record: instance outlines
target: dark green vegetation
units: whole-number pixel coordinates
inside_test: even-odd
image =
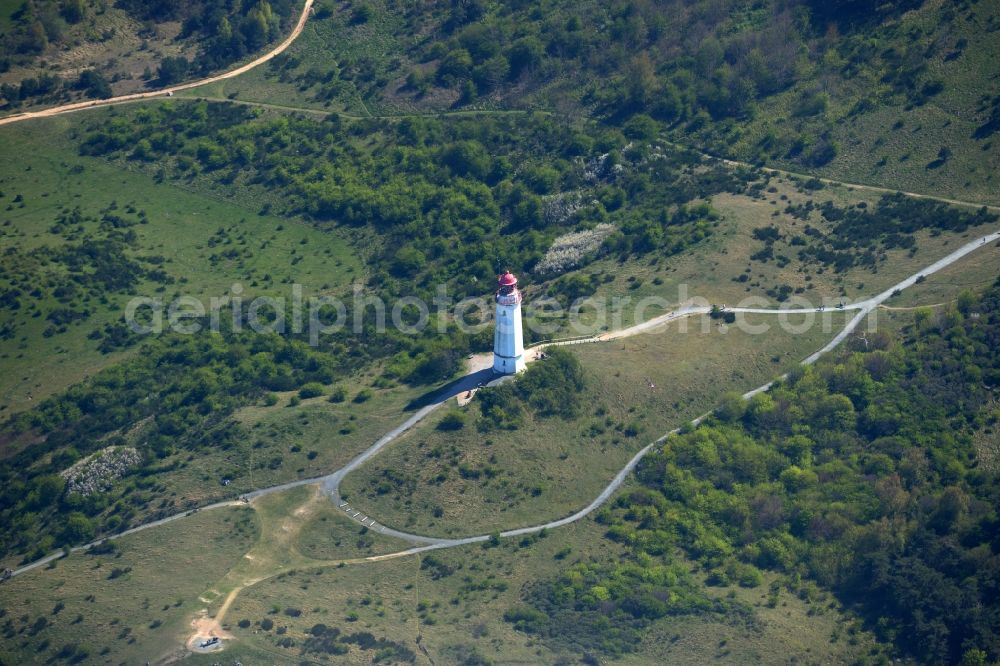
[[[754,238],[764,243],[764,247],[751,256],[753,260],[765,262],[773,258],[780,264],[787,264],[790,260],[787,256],[774,253],[775,241],[784,241],[804,264],[814,263],[841,273],[857,265],[873,271],[886,259],[886,251],[896,248],[909,249],[911,256],[916,252],[915,232],[929,229],[934,236],[944,232],[963,233],[971,227],[997,222],[998,216],[984,207],[974,212],[949,206],[943,203],[913,198],[898,193],[884,196],[871,210],[865,202],[849,208],[827,202],[816,207],[811,200],[802,205],[788,205],[783,212],[797,219],[808,220],[811,212],[818,209],[823,219],[833,225],[826,233],[806,223],[801,234],[786,239],[775,227],[762,227],[754,230]]]
[[[93,379],[13,419],[5,427],[8,437],[24,436],[31,443],[2,461],[3,494],[0,503],[3,517],[2,556],[20,552],[33,560],[58,545],[77,544],[101,534],[113,533],[129,526],[137,516],[166,515],[188,507],[164,495],[159,477],[189,463],[199,451],[209,448],[227,450],[243,442],[241,429],[228,418],[234,409],[260,397],[267,390],[291,390],[313,380],[328,384],[351,367],[334,363],[334,355],[315,350],[302,342],[271,336],[245,334],[166,338],[147,345],[135,359],[97,374]],[[130,444],[136,433],[125,433],[138,427],[142,465],[127,472],[128,478],[108,492],[71,493],[58,473],[106,446]],[[350,363],[348,355],[342,355],[342,363]]]
[[[123,92],[150,86],[168,85],[222,68],[262,48],[290,30],[300,8],[298,0],[264,0],[226,5],[198,0],[145,2],[140,0],[86,3],[81,0],[35,0],[21,3],[11,12],[5,5],[0,7],[8,22],[0,25],[0,103],[10,111],[25,105],[65,103],[77,97],[102,98],[112,97],[112,83]],[[133,67],[146,68],[142,77],[135,77]],[[59,62],[51,65],[45,59],[55,56]]]
[[[86,154],[122,159],[174,178],[264,188],[274,201],[268,211],[310,215],[321,227],[333,224],[364,228],[381,236],[369,283],[382,293],[433,296],[435,287],[444,283],[454,298],[481,294],[502,266],[524,273],[539,261],[555,236],[568,230],[608,222],[618,224],[621,232],[609,245],[624,258],[656,251],[676,253],[710,234],[713,218],[706,207],[678,210],[678,206],[720,191],[740,192],[746,188],[738,174],[722,166],[692,170],[701,160],[692,153],[657,145],[646,135],[629,138],[617,129],[592,124],[561,121],[542,113],[468,118],[342,121],[335,113],[321,121],[258,114],[242,106],[179,102],[133,111],[110,110],[88,131],[80,149]]]
[[[36,555],[56,544],[73,543],[125,527],[138,516],[167,513],[180,507],[165,495],[156,475],[171,473],[205,449],[224,450],[243,440],[240,429],[228,418],[235,409],[260,399],[266,391],[294,391],[315,380],[327,384],[374,361],[388,359],[385,375],[415,384],[440,382],[454,374],[469,349],[488,347],[490,331],[471,337],[449,325],[441,332],[435,322],[417,337],[394,329],[377,334],[372,316],[362,331],[331,336],[317,349],[306,347],[303,334],[258,337],[248,333],[193,338],[167,337],[150,342],[138,357],[49,402],[4,427],[16,455],[6,462],[7,486],[5,552]],[[485,280],[495,271],[480,249],[490,238],[499,245],[502,233],[531,242],[511,263],[517,267],[539,255],[555,232],[581,220],[544,222],[541,199],[522,182],[494,181],[492,173],[509,169],[509,161],[490,157],[486,147],[467,136],[482,136],[490,149],[509,139],[547,151],[565,146],[577,136],[594,151],[590,136],[543,116],[518,128],[512,121],[443,123],[436,121],[365,125],[273,118],[255,120],[242,108],[183,103],[130,112],[87,136],[83,152],[107,152],[128,143],[131,161],[140,164],[169,150],[178,157],[159,163],[177,177],[196,171],[209,178],[264,180],[289,210],[313,215],[321,226],[339,210],[340,223],[363,224],[386,237],[376,265],[386,266],[370,280],[381,292],[414,291],[412,279],[430,296],[434,277],[450,277],[458,295],[481,291],[469,279],[469,266]],[[63,208],[48,231],[62,243],[28,250],[11,247],[4,306],[14,319],[5,329],[12,338],[21,308],[50,319],[46,335],[58,335],[90,317],[101,300],[135,288],[142,279],[164,287],[182,278],[161,256],[135,252],[136,231],[149,217],[136,206],[109,205],[94,215]],[[628,187],[664,214],[618,240],[624,258],[635,233],[644,252],[672,239],[669,251],[681,250],[680,237],[707,233],[707,221],[695,215],[669,213],[673,197],[695,197],[698,188],[736,187],[735,177],[720,168],[705,174],[670,173],[694,189],[671,190],[667,200],[654,198],[648,175],[639,174]],[[139,449],[145,464],[112,492],[83,498],[65,492],[56,474],[83,458],[125,438]],[[211,264],[246,259],[245,239],[222,228],[208,242]],[[93,329],[94,345],[107,351],[132,348],[140,339],[118,321]],[[642,209],[624,211],[625,188],[598,182],[617,213],[608,213],[602,203],[592,205],[593,215],[620,221],[626,230]],[[373,130],[387,135],[373,150],[380,161],[359,150],[357,136]],[[245,175],[236,161],[230,169],[229,149],[250,150]],[[497,198],[509,209],[512,220],[502,228],[492,220],[502,213]],[[586,165],[565,163],[566,177],[581,178]],[[381,173],[386,185],[375,189],[360,177]],[[427,138],[406,149],[407,132],[427,133]],[[654,234],[677,219],[678,232]],[[394,152],[381,151],[390,141],[403,144]],[[56,300],[51,310],[38,307],[45,299]],[[308,177],[293,177],[306,166],[312,169]],[[370,219],[350,212],[360,205]],[[42,266],[52,277],[38,280]],[[625,141],[613,131],[609,140]],[[322,184],[327,198],[315,194]]]
[[[228,451],[246,445],[247,429],[232,417],[237,409],[262,401],[271,405],[278,401],[271,392],[298,391],[289,404],[325,393],[327,384],[357,376],[359,370],[392,355],[389,376],[397,376],[407,368],[406,380],[416,384],[442,380],[455,373],[470,339],[462,333],[436,334],[433,328],[418,338],[390,328],[380,336],[369,330],[326,336],[317,347],[309,345],[307,333],[230,332],[232,316],[227,308],[220,333],[209,333],[210,316],[195,320],[204,331],[197,335],[166,334],[144,342],[138,354],[121,364],[101,371],[94,378],[40,404],[37,408],[8,419],[3,428],[10,452],[0,465],[4,487],[0,507],[4,517],[0,557],[24,553],[30,560],[58,545],[79,543],[98,535],[116,532],[136,522],[190,508],[190,502],[169,491],[166,479],[194,464],[199,454]],[[98,451],[117,444],[137,447],[142,463],[134,469],[123,470],[124,482],[109,478],[109,491],[89,494],[70,492],[59,473]],[[122,325],[110,327],[106,344],[135,343],[134,337]],[[284,463],[281,453],[257,462],[275,471]],[[372,398],[371,388],[356,393],[354,404]],[[349,435],[355,428],[349,422],[340,426],[340,435]],[[342,387],[333,388],[330,396],[342,402]],[[383,376],[380,388],[393,385]],[[301,447],[292,445],[291,453],[301,453]],[[270,435],[281,437],[274,426]]]
[[[861,281],[885,281],[927,235],[942,234],[941,246],[996,216],[891,194],[863,205],[839,188],[828,203],[820,179],[778,178],[705,160],[693,149],[854,180],[984,202],[997,202],[996,2],[862,4],[792,0],[453,2],[372,2],[321,2],[296,48],[257,71],[191,94],[306,108],[306,115],[181,99],[71,115],[32,126],[68,129],[22,144],[30,126],[5,128],[0,324],[5,368],[34,383],[33,362],[54,345],[71,369],[35,398],[91,374],[87,381],[6,422],[0,432],[0,558],[9,563],[262,485],[331,470],[398,419],[403,398],[453,377],[467,352],[489,348],[489,330],[468,336],[434,314],[425,334],[342,332],[311,348],[303,335],[232,333],[138,341],[117,318],[129,294],[216,293],[238,278],[258,293],[274,293],[306,273],[309,293],[345,293],[348,282],[332,252],[348,238],[366,267],[357,278],[378,295],[432,295],[440,283],[455,297],[488,294],[497,268],[508,267],[563,304],[603,289],[639,294],[661,293],[671,271],[734,227],[725,210],[754,209],[743,247],[723,247],[702,273],[724,274],[728,294],[756,289],[782,301],[797,293],[871,293]],[[530,661],[538,640],[563,652],[647,655],[648,640],[665,626],[753,625],[786,602],[821,613],[832,593],[882,638],[925,662],[996,657],[996,482],[973,443],[995,438],[996,294],[979,305],[964,297],[957,311],[919,320],[906,339],[869,338],[853,355],[798,374],[748,406],[731,400],[707,426],[674,439],[640,469],[642,489],[626,494],[585,529],[608,531],[594,546],[492,540],[479,554],[441,552],[397,573],[385,596],[345,598],[355,572],[326,576],[339,604],[332,611],[309,601],[325,576],[286,571],[239,615],[243,639],[300,659],[344,651],[360,661],[419,658],[421,628],[469,619],[471,599],[493,616],[491,655],[514,635],[518,659]],[[514,383],[481,393],[471,415],[456,408],[430,426],[411,461],[406,453],[363,491],[399,504],[383,514],[436,530],[535,523],[541,510],[565,515],[653,435],[713,403],[719,390],[766,377],[800,354],[798,345],[731,344],[725,355],[673,338],[669,362],[658,348],[637,355],[639,341],[593,352],[600,368],[630,366],[621,378],[582,374],[572,357],[558,352]],[[0,0],[0,27],[23,50],[0,75],[5,101],[39,104],[180,81],[243,58],[288,28],[293,3],[131,2],[117,6],[39,0],[19,13]],[[122,16],[120,47],[150,64],[99,54],[61,79],[58,67],[18,72],[78,44],[77,27]],[[608,223],[616,227],[592,254],[600,266],[555,278],[535,269],[555,238]],[[13,650],[85,661],[94,651],[74,636],[56,644],[34,610],[3,619]],[[385,545],[353,530],[296,541],[313,555],[367,554]],[[96,454],[123,467],[87,492],[72,492],[60,472],[90,468]],[[448,638],[455,662],[485,659],[465,643],[485,636],[485,623]],[[105,586],[161,577],[124,560],[108,570]],[[518,550],[543,549],[550,568],[527,567],[507,583]],[[400,635],[378,625],[387,612],[417,629]],[[277,563],[249,557],[227,582]],[[828,630],[810,657],[836,660]],[[223,200],[224,217],[207,232],[194,217],[222,215],[211,199]],[[419,599],[418,577],[449,583]],[[76,362],[78,350],[107,353],[89,365]],[[289,598],[268,612],[268,592],[276,588]],[[374,118],[428,111],[454,115]]]
[[[342,633],[339,628],[317,623],[309,631],[310,637],[305,640],[301,648],[302,656],[316,656],[322,658],[326,655],[343,655],[348,653],[351,645],[356,645],[362,652],[375,651],[375,662],[388,661],[395,663],[413,663],[416,658],[415,652],[405,645],[385,638],[377,638],[369,632]]]
[[[660,568],[669,567],[679,552],[700,562],[712,585],[760,586],[764,569],[782,576],[770,589],[773,604],[785,593],[814,596],[818,587],[830,590],[857,611],[877,634],[923,662],[953,663],[982,649],[990,660],[1000,655],[997,609],[1000,487],[992,461],[979,458],[973,441],[981,431],[995,439],[998,426],[995,404],[1000,368],[996,347],[1000,326],[1000,281],[980,299],[965,293],[956,307],[934,316],[922,313],[900,339],[882,333],[837,359],[794,371],[788,380],[745,404],[737,398],[727,401],[716,417],[691,432],[674,436],[640,464],[637,474],[643,487],[623,495],[597,517],[610,538],[628,546],[633,556],[623,564],[572,568],[562,577],[535,588],[527,597],[531,607],[511,609],[507,618],[521,629],[559,641],[571,636],[613,654],[631,648],[633,632],[649,620],[691,609],[692,601],[683,594],[659,589]],[[685,587],[676,575],[661,585]]]
[[[599,648],[587,650],[578,645],[554,645],[518,630],[503,618],[504,610],[518,604],[523,589],[570,569],[584,569],[599,563],[622,561],[626,547],[601,537],[602,526],[592,521],[582,521],[566,527],[517,539],[506,539],[357,565],[318,567],[307,562],[242,591],[229,608],[224,622],[237,639],[227,646],[226,658],[243,662],[291,663],[322,658],[320,650],[303,655],[306,645],[336,654],[329,661],[347,664],[371,664],[377,656],[341,639],[344,635],[365,632],[415,651],[418,663],[589,663],[604,660]],[[868,633],[824,593],[809,601],[786,595],[778,607],[766,607],[767,588],[699,587],[701,573],[692,570],[692,563],[678,558],[677,566],[661,568],[664,575],[650,585],[669,586],[691,603],[691,613],[663,617],[637,637],[641,641],[622,663],[706,663],[714,657],[740,663],[779,663],[795,658],[806,661],[821,657],[848,663],[880,651]],[[212,655],[190,658],[191,663],[211,665]],[[313,629],[322,624],[324,641],[317,641]],[[711,612],[711,608],[736,610],[731,614]]]
[[[440,536],[465,536],[538,524],[570,515],[592,501],[637,451],[658,436],[713,408],[726,390],[749,390],[791,368],[828,339],[820,327],[800,335],[787,335],[775,329],[764,335],[751,336],[736,329],[723,333],[707,317],[688,320],[686,333],[677,327],[624,340],[554,349],[555,359],[533,361],[522,378],[489,391],[481,390],[465,408],[454,408],[421,424],[343,480],[341,494],[352,506],[393,526],[420,534]],[[843,325],[842,312],[830,320],[834,330]]]
[[[142,255],[134,252],[139,238],[131,227],[148,223],[145,212],[140,212],[130,205],[127,210],[119,210],[116,202],[100,212],[100,218],[84,215],[79,207],[59,211],[49,232],[64,242],[25,249],[12,245],[4,252],[5,261],[0,270],[0,279],[6,286],[0,298],[3,308],[10,315],[0,333],[4,339],[12,340],[17,332],[16,311],[23,309],[41,315],[40,303],[54,303],[44,315],[49,324],[42,334],[47,337],[66,332],[69,325],[90,319],[95,301],[105,307],[112,295],[131,295],[140,283],[147,280],[163,286],[174,283],[175,279],[161,268],[166,259],[160,255]],[[126,342],[131,332],[122,324],[91,333],[93,338],[102,338],[99,348],[103,351],[110,351]]]
[[[515,429],[519,427],[528,408],[537,417],[560,416],[567,419],[578,414],[583,404],[585,384],[584,373],[579,361],[572,353],[560,348],[554,348],[547,352],[545,361],[533,365],[515,382],[509,382],[496,387],[487,387],[477,393],[480,412],[476,425],[479,430],[485,432],[495,429]]]
[[[431,300],[443,284],[452,299],[481,295],[499,268],[509,267],[536,283],[545,276],[532,274],[555,237],[609,223],[617,228],[599,248],[622,262],[647,256],[662,257],[679,254],[711,235],[720,217],[705,200],[718,193],[741,194],[765,200],[769,177],[753,170],[735,170],[663,144],[625,123],[624,133],[610,126],[559,120],[545,114],[514,114],[468,118],[346,121],[333,113],[324,120],[277,116],[233,105],[175,102],[133,111],[108,110],[82,139],[81,153],[109,157],[122,166],[143,169],[159,177],[226,194],[236,188],[262,202],[263,212],[306,215],[320,229],[344,229],[378,241],[368,246],[369,286],[384,295],[417,295]],[[838,272],[857,263],[876,271],[891,247],[914,247],[913,233],[923,229],[958,232],[996,219],[984,211],[968,213],[936,203],[895,197],[886,197],[874,210],[846,210],[826,203],[823,220],[836,226],[837,241],[809,226],[789,241],[802,264],[817,263],[820,271],[832,265]],[[468,339],[429,342],[431,350],[393,358],[389,373],[412,381],[437,381],[453,374],[458,354],[489,345],[488,331]],[[591,294],[612,275],[573,275],[552,282],[547,291],[564,305]],[[758,231],[766,246],[750,259],[765,262],[774,258],[782,268],[792,260],[785,254],[774,255],[773,241],[785,239],[765,228]],[[784,301],[797,287],[775,284],[768,293]],[[811,210],[811,200],[803,212],[790,205],[785,213],[805,219]],[[806,181],[801,187],[811,192],[823,187],[819,181]]]
[[[249,100],[348,110],[360,115],[456,109],[542,109],[601,118],[618,126],[628,123],[637,131],[665,130],[679,143],[756,163],[767,162],[895,188],[926,191],[997,204],[994,176],[1000,154],[992,138],[998,126],[993,33],[1000,18],[995,1],[983,0],[943,4],[905,0],[878,4],[772,0],[750,3],[738,1],[550,0],[541,3],[438,0],[409,6],[388,0],[362,3],[325,3],[318,12],[314,31],[268,69],[224,85],[225,93]]]
[[[261,295],[290,299],[293,281],[301,285],[304,298],[319,293],[344,293],[353,277],[364,269],[347,236],[320,231],[298,220],[259,214],[252,200],[227,201],[156,180],[150,175],[127,171],[105,161],[80,155],[69,135],[75,130],[69,116],[6,128],[0,146],[0,161],[9,166],[0,175],[0,242],[4,259],[0,271],[0,325],[4,371],[0,377],[0,410],[20,411],[120,360],[134,338],[122,326],[122,313],[130,297],[139,296],[161,299],[165,305],[181,294],[195,296],[209,310],[211,296],[230,294],[234,284],[240,284],[246,299]]]
[[[181,38],[194,37],[200,45],[200,53],[193,63],[163,62],[159,72],[159,84],[175,83],[189,73],[204,74],[220,68],[261,48],[288,30],[294,22],[299,5],[298,0],[259,0],[255,2],[235,3],[228,6],[202,0],[187,0],[180,2],[172,0],[119,0],[118,5],[143,21],[182,21]]]
[[[751,609],[738,603],[713,598],[706,592],[705,587],[684,562],[642,562],[626,561],[614,566],[604,563],[578,564],[570,567],[555,582],[531,584],[526,595],[527,605],[513,607],[504,613],[504,619],[520,631],[541,636],[556,648],[595,652],[615,656],[634,651],[641,641],[643,629],[661,618],[716,614],[728,622],[752,622],[753,614]]]

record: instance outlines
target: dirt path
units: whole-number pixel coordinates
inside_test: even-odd
[[[413,427],[446,402],[494,380],[484,354],[473,358],[473,369],[470,373],[446,386],[429,398],[427,404],[340,469],[321,477],[293,481],[248,493],[245,497],[252,499],[304,485],[317,484],[353,520],[386,535],[410,541],[418,547],[391,557],[420,552],[425,550],[485,541],[489,535],[455,539],[446,539],[403,532],[391,528],[353,508],[339,498],[339,485],[346,475],[374,456],[383,448]],[[856,310],[858,314],[826,345],[802,361],[809,365],[842,343],[864,319],[868,314],[897,292],[916,284],[917,280],[947,267],[977,249],[992,247],[1000,238],[1000,230],[969,242],[937,261],[877,295],[863,301],[845,305],[845,310]],[[581,519],[598,507],[617,489],[639,461],[652,447],[666,439],[668,433],[639,452],[619,473],[595,500],[575,514],[540,525],[501,532],[501,536],[518,536],[564,525]],[[535,351],[548,345],[566,345],[599,342],[640,334],[654,329],[682,317],[707,314],[709,308],[701,306],[687,306],[623,330],[606,333],[594,337],[549,342],[535,347]],[[114,539],[180,519],[197,511],[242,505],[235,501],[223,501],[135,527],[116,535],[74,548],[69,552],[85,551],[109,539]],[[808,312],[821,312],[820,308],[771,310],[758,308],[726,308],[730,311],[781,315]],[[65,555],[63,551],[58,551],[13,571],[11,575],[16,576],[40,567]],[[771,388],[772,382],[744,394],[748,397]],[[537,354],[527,354],[533,361]]]
[[[348,506],[339,496],[339,485],[344,477],[447,401],[480,385],[490,370],[478,369],[484,361],[478,357],[474,362],[476,370],[440,390],[424,407],[342,468],[324,477],[297,481],[259,490],[252,494],[254,499],[289,488],[313,483],[343,510],[348,518],[382,534],[412,542],[414,547],[397,552],[360,558],[326,561],[310,560],[295,552],[297,564],[312,567],[325,567],[376,562],[417,555],[424,552],[485,542],[493,535],[479,535],[462,538],[444,538],[406,533],[381,524]],[[192,652],[216,652],[224,649],[225,641],[232,638],[221,626],[226,613],[241,591],[288,569],[293,563],[278,564],[278,558],[265,558],[268,562],[258,561],[252,548],[244,557],[259,568],[253,574],[238,564],[225,578],[237,582],[229,587],[227,597],[214,616],[209,616],[207,607],[192,622],[192,634],[184,644]],[[967,243],[920,271],[869,299],[844,307],[858,312],[828,344],[801,362],[811,364],[843,342],[869,313],[898,292],[917,283],[918,279],[949,266],[975,250],[992,246],[1000,237],[1000,230]],[[637,452],[591,502],[573,514],[540,524],[499,532],[501,539],[522,536],[568,525],[585,518],[605,503],[625,482],[644,456],[678,432],[679,428],[663,435]],[[606,341],[644,333],[681,317],[706,314],[710,309],[700,306],[681,308],[629,328],[585,339],[554,341],[536,347]],[[300,528],[314,495],[281,523],[280,528],[286,538],[277,540],[288,546],[293,531],[290,520]],[[726,308],[731,311],[776,314],[791,314],[805,312],[821,312],[820,308],[773,310],[753,308]],[[114,539],[190,515],[192,511],[136,527],[108,539]],[[12,572],[14,576],[23,574],[65,554],[60,551]],[[769,389],[774,381],[743,394],[745,399]],[[218,642],[206,648],[200,647],[201,643],[210,638],[219,638]],[[205,509],[242,504],[237,502],[220,502]],[[74,548],[71,552],[87,550],[102,540]],[[705,414],[691,421],[696,425],[709,415]]]
[[[403,532],[385,525],[342,500],[339,494],[339,486],[345,476],[378,453],[383,447],[414,425],[447,399],[447,397],[424,408],[427,413],[419,413],[339,470],[325,479],[322,488],[349,518],[383,534],[410,541],[419,546],[408,553],[480,542],[490,539],[490,535],[480,535],[464,538],[440,538]],[[920,279],[943,269],[958,261],[970,253],[982,248],[991,248],[1000,238],[1000,230],[968,242],[937,261],[868,299],[845,305],[840,311],[852,310],[858,312],[831,341],[803,360],[802,364],[811,364],[841,344],[874,309],[899,292],[916,284]],[[601,506],[622,484],[641,459],[655,446],[662,443],[675,430],[654,441],[635,455],[590,504],[570,516],[533,526],[501,532],[500,537],[520,536],[563,526],[582,519]],[[687,306],[628,328],[588,338],[549,342],[535,347],[536,352],[546,347],[601,342],[642,334],[683,317],[708,314],[711,308],[703,306]],[[823,312],[824,308],[770,309],[732,307],[725,310],[740,313],[770,314],[774,315]],[[743,395],[747,399],[770,388],[774,382],[770,382]],[[530,361],[537,358],[537,353],[526,353],[526,359]],[[381,517],[392,522],[400,517]],[[451,397],[461,394],[453,391]],[[693,422],[699,423],[703,416]]]
[[[192,622],[192,634],[185,644],[186,648],[192,652],[214,652],[221,651],[224,647],[223,641],[232,639],[234,637],[222,628],[221,617],[214,618],[202,611]],[[213,638],[220,641],[209,647],[202,647],[202,643]],[[233,591],[227,599],[227,603],[231,603],[239,591],[238,589]]]
[[[42,110],[22,113],[0,118],[0,126],[31,119],[49,117],[82,110],[134,101],[159,97],[167,97],[180,91],[233,78],[251,70],[269,61],[287,49],[301,33],[307,22],[314,0],[305,0],[302,12],[294,29],[278,46],[261,56],[232,70],[207,78],[156,90],[119,96],[106,99],[78,102]]]
[[[953,199],[939,196],[907,191],[864,184],[854,183],[790,171],[773,167],[763,167],[740,161],[717,157],[706,153],[700,152],[699,154],[706,159],[715,160],[732,167],[755,168],[770,174],[798,178],[815,179],[825,184],[885,194],[893,194],[898,193],[912,198],[930,200],[966,207],[985,208],[996,212],[1000,210],[1000,206]],[[681,148],[690,149],[689,147],[671,144]]]
[[[479,535],[462,538],[440,538],[403,532],[380,524],[360,512],[355,511],[339,498],[339,483],[347,473],[374,455],[391,440],[425,415],[418,414],[413,418],[346,466],[328,477],[321,487],[344,511],[347,517],[383,534],[410,541],[414,547],[393,553],[327,562],[314,562],[313,567],[337,566],[378,562],[416,555],[429,551],[485,542],[493,535]],[[857,314],[831,342],[801,362],[809,365],[844,341],[868,314],[897,292],[915,284],[919,277],[931,274],[954,263],[973,251],[985,247],[992,247],[992,243],[1000,239],[1000,231],[973,240],[917,273],[875,296],[857,303],[846,305],[844,309],[857,310]],[[644,457],[656,447],[662,445],[670,436],[679,432],[679,428],[666,433],[637,452],[601,492],[587,505],[571,515],[541,524],[499,532],[501,538],[516,537],[553,529],[574,523],[586,517],[603,505],[622,485]],[[607,341],[644,333],[682,317],[707,314],[709,307],[687,307],[670,312],[633,327],[585,339],[553,341],[536,346],[536,350],[544,347]],[[753,313],[822,312],[820,308],[789,310],[770,310],[754,308],[727,308],[731,311]],[[236,595],[243,589],[259,581],[253,581],[231,591],[216,617],[220,620]],[[746,399],[767,390],[773,385],[773,381],[742,395]],[[696,425],[710,415],[706,414],[691,421]],[[431,409],[443,403],[443,400],[432,404]],[[483,359],[477,358],[477,366],[482,364]],[[535,359],[535,354],[525,355]]]

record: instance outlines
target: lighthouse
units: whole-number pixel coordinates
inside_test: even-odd
[[[521,295],[517,287],[517,279],[511,272],[507,271],[498,277],[498,287],[495,295],[496,305],[493,372],[500,374],[513,374],[524,370],[526,366],[524,355],[521,314]]]

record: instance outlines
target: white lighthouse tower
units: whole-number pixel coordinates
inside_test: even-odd
[[[512,374],[523,371],[526,366],[523,343],[521,312],[521,295],[517,287],[517,279],[511,272],[507,271],[498,277],[498,288],[495,295],[496,303],[495,335],[494,342],[494,372],[500,374]]]

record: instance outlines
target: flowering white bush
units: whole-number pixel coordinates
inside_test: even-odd
[[[542,275],[556,275],[583,264],[597,252],[604,240],[614,232],[616,228],[613,224],[598,224],[592,229],[566,234],[555,239],[545,256],[535,268],[535,272]]]
[[[110,489],[115,481],[125,475],[129,470],[142,462],[142,456],[135,448],[127,447],[109,447],[88,458],[78,462],[60,474],[66,480],[68,492],[86,496],[106,491]]]
[[[582,196],[577,193],[563,193],[543,198],[543,218],[548,226],[562,225],[567,222],[572,215],[583,206]]]

